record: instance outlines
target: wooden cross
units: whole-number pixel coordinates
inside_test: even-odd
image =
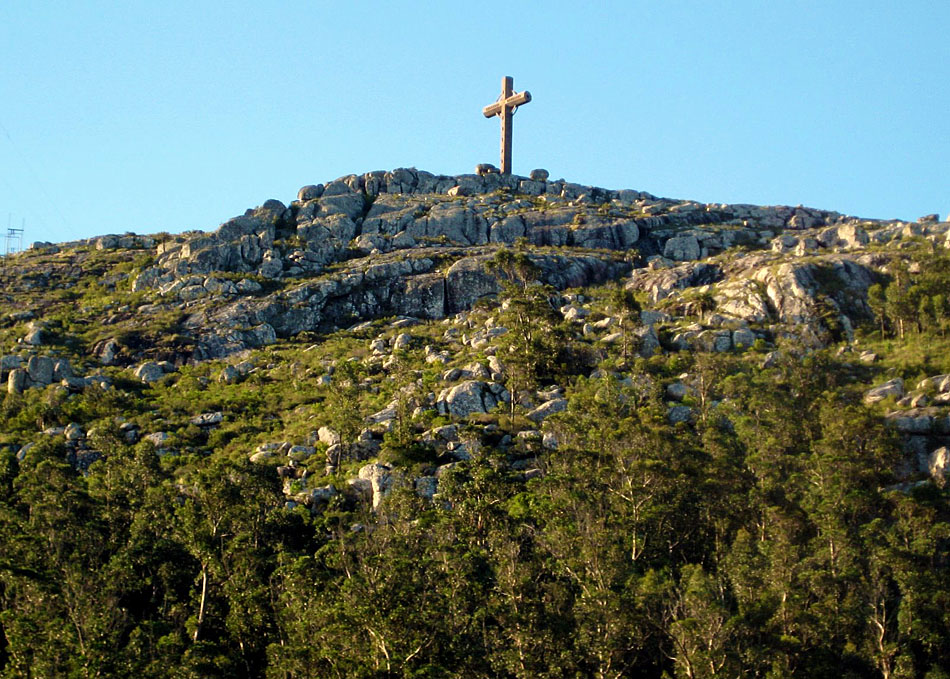
[[[512,150],[512,132],[513,122],[512,118],[516,108],[531,101],[531,94],[527,91],[515,94],[513,90],[513,77],[505,76],[502,81],[502,93],[497,101],[483,109],[484,117],[489,118],[498,115],[501,119],[501,174],[511,174]]]

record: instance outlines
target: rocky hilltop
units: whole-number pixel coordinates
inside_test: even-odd
[[[153,303],[137,310],[136,323],[145,325],[148,314],[177,309],[185,315],[182,325],[193,342],[185,360],[216,358],[307,332],[330,332],[365,320],[396,315],[437,320],[470,308],[480,298],[497,294],[499,286],[483,265],[498,248],[524,242],[541,271],[540,280],[560,290],[597,284],[633,275],[628,286],[646,291],[654,303],[713,284],[721,318],[747,324],[782,323],[821,342],[820,320],[830,304],[847,331],[853,316],[868,313],[862,298],[875,273],[889,262],[877,246],[919,236],[943,241],[948,225],[931,221],[916,224],[862,219],[804,207],[711,204],[665,199],[632,189],[616,191],[547,179],[547,172],[537,170],[530,178],[489,173],[448,177],[411,169],[346,176],[328,183],[303,187],[289,206],[272,199],[212,231],[160,237],[110,236],[62,246],[34,243],[34,254],[59,253],[32,272],[23,271],[27,287],[56,284],[61,277],[76,276],[72,248],[93,245],[98,251],[137,250],[154,255],[149,266],[129,273],[132,293],[144,293]],[[832,295],[819,294],[837,281],[842,289]]]
[[[2,260],[0,461],[0,670],[4,676],[170,676],[297,676],[632,676],[772,676],[947,676],[944,582],[950,571],[950,352],[950,225],[931,215],[912,223],[866,219],[805,207],[706,204],[554,181],[542,170],[520,178],[480,167],[477,174],[450,177],[409,169],[353,175],[302,188],[289,206],[271,199],[209,232],[107,235],[75,243],[42,243]]]

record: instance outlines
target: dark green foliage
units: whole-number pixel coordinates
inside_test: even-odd
[[[950,319],[950,311],[947,301],[950,290],[950,257],[944,249],[921,254],[910,267],[904,260],[896,260],[891,267],[891,279],[886,285],[876,284],[868,289],[868,303],[877,319],[882,336],[889,334],[902,339],[910,332],[945,336]]]
[[[929,485],[912,494],[886,490],[900,447],[879,419],[839,388],[836,366],[816,355],[762,371],[734,357],[702,358],[692,372],[703,377],[696,426],[668,424],[665,407],[650,391],[609,378],[575,380],[567,411],[555,417],[559,450],[544,457],[544,475],[526,484],[491,447],[441,478],[438,502],[428,504],[406,487],[395,489],[378,516],[334,502],[320,517],[286,508],[274,470],[217,456],[195,458],[173,476],[163,470],[149,443],[129,447],[116,428],[102,425],[95,444],[107,455],[82,476],[63,461],[63,448],[48,438],[18,461],[8,451],[0,460],[0,575],[2,676],[220,677],[662,677],[861,677],[937,676],[950,670],[945,650],[950,628],[945,580],[950,574],[950,508],[947,491]],[[384,446],[407,467],[431,464],[406,424],[397,423]]]
[[[470,461],[441,469],[436,499],[420,499],[410,482],[448,460],[419,439],[422,430],[450,422],[431,413],[413,418],[416,403],[438,389],[442,370],[473,359],[462,353],[446,365],[425,363],[420,349],[402,352],[386,370],[360,359],[379,328],[324,338],[314,351],[287,342],[255,353],[255,370],[236,383],[218,382],[219,364],[189,365],[149,386],[116,375],[116,388],[70,394],[57,386],[4,397],[0,412],[0,677],[10,677],[430,677],[809,677],[950,677],[950,490],[933,483],[895,489],[900,443],[876,412],[856,400],[851,375],[880,369],[786,346],[766,369],[756,354],[678,354],[636,359],[630,341],[639,306],[621,287],[596,292],[625,335],[619,358],[565,328],[526,251],[515,249],[495,258],[505,307],[492,318],[509,329],[494,345],[515,394],[554,382],[566,388],[568,407],[543,425],[557,440],[556,451],[501,446],[504,438],[534,425],[519,413],[488,413],[460,425],[461,438],[481,438]],[[396,415],[377,459],[405,474],[377,511],[339,495],[317,512],[289,504],[273,465],[246,462],[258,443],[283,439],[298,443],[320,426],[331,426],[347,444],[357,440],[367,416],[395,401]],[[947,261],[936,254],[869,291],[881,334],[898,335],[891,357],[913,348],[925,357],[901,370],[906,379],[941,365],[947,319]],[[68,463],[66,441],[37,431],[80,422],[101,458],[82,473]],[[687,371],[694,421],[671,425],[662,387]],[[168,430],[171,455],[125,438],[131,422],[145,433]],[[364,460],[342,460],[338,476],[308,476],[342,490]],[[413,326],[413,343],[445,346],[441,324]],[[193,414],[223,411],[216,430],[190,423]],[[324,474],[323,448],[304,465],[310,475]],[[316,383],[333,366],[331,384]],[[600,378],[588,377],[601,359]]]

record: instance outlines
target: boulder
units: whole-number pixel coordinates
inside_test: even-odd
[[[689,422],[693,416],[693,411],[690,407],[682,405],[677,405],[669,408],[668,413],[668,420],[671,424],[684,423]]]
[[[573,305],[566,305],[559,310],[563,316],[565,321],[570,322],[580,322],[590,314],[589,310]]]
[[[304,462],[314,455],[316,449],[312,446],[294,445],[286,453],[290,459],[300,462]]]
[[[84,438],[85,434],[79,425],[75,423],[71,423],[64,429],[64,435],[67,441],[77,441]]]
[[[135,377],[146,383],[151,383],[157,381],[163,377],[165,372],[159,364],[154,362],[146,362],[138,366],[134,372]]]
[[[683,236],[676,236],[669,239],[664,246],[663,257],[676,261],[691,261],[699,259],[701,254],[701,250],[699,242],[695,236],[691,235],[685,235]]]
[[[730,351],[732,348],[732,333],[728,330],[708,330],[701,333],[698,337],[699,343],[703,350],[710,352],[723,353]]]
[[[530,172],[529,177],[532,181],[545,182],[549,177],[549,173],[546,169],[542,169],[538,168],[540,169],[535,169]]]
[[[568,403],[566,398],[557,398],[548,401],[535,408],[527,414],[527,418],[535,422],[540,422],[550,416],[562,411],[566,410]]]
[[[369,483],[372,493],[372,505],[373,509],[377,509],[385,497],[389,492],[394,482],[394,477],[390,466],[378,463],[371,463],[359,469],[358,476],[359,479]]]
[[[150,442],[155,448],[162,448],[169,439],[170,438],[169,433],[162,431],[149,434],[143,437],[143,440]]]
[[[945,482],[948,471],[950,471],[950,448],[943,446],[929,453],[927,460],[927,470],[932,479],[941,485]]]
[[[190,423],[200,427],[210,427],[218,424],[223,421],[223,413],[219,411],[217,412],[204,413],[191,418]]]
[[[54,362],[53,371],[53,382],[57,382],[75,377],[72,367],[66,359],[59,359]]]
[[[234,384],[238,382],[241,376],[238,370],[234,366],[226,365],[219,374],[218,381],[225,384]]]
[[[732,331],[732,344],[737,349],[742,348],[747,349],[752,346],[756,339],[756,335],[748,328],[740,328]]]
[[[865,404],[869,405],[886,399],[892,397],[896,400],[904,396],[904,384],[902,378],[896,378],[875,387],[865,392],[863,399]]]
[[[43,331],[42,327],[32,327],[25,336],[23,342],[32,346],[40,346],[44,344]]]
[[[473,414],[490,412],[501,402],[508,402],[510,397],[507,391],[500,384],[474,380],[468,380],[456,386],[442,391],[435,402],[440,414],[463,418]]]
[[[919,381],[916,387],[916,391],[934,391],[938,393],[943,393],[950,392],[950,375],[936,375]]]
[[[672,319],[670,315],[664,312],[646,309],[640,312],[640,322],[645,325],[652,325],[658,323],[670,322]],[[604,319],[605,321],[611,319]]]
[[[639,355],[644,358],[649,358],[655,354],[661,347],[658,335],[654,326],[650,325],[645,327],[638,329],[634,333],[637,338],[638,344],[637,350]]]
[[[318,429],[317,435],[320,442],[328,446],[332,446],[341,443],[341,435],[334,430],[325,426],[323,426]]]
[[[933,432],[935,422],[934,417],[926,413],[915,410],[889,414],[887,419],[889,423],[893,425],[897,431],[903,434],[916,435],[928,435]]]
[[[694,392],[691,388],[682,382],[677,381],[668,385],[665,390],[666,397],[671,400],[676,401],[681,401]]]
[[[389,423],[395,420],[397,416],[397,409],[395,404],[391,404],[381,410],[374,413],[366,418],[367,421],[376,424],[384,424]]]
[[[438,443],[445,443],[458,441],[458,427],[453,424],[434,428],[422,434],[423,441]]]
[[[14,355],[4,355],[0,360],[0,370],[5,371],[19,368],[23,365],[23,360],[21,357]]]
[[[799,244],[799,239],[795,236],[791,234],[783,234],[771,240],[771,247],[774,252],[787,252],[794,249]]]
[[[499,382],[504,379],[506,372],[506,368],[503,362],[494,355],[492,355],[487,358],[488,367],[491,372],[493,381]]]
[[[424,499],[431,500],[437,492],[438,486],[438,479],[434,476],[423,476],[415,479],[414,486],[417,494]]]
[[[298,201],[305,202],[319,198],[324,194],[324,185],[319,184],[317,185],[308,185],[303,187],[299,190],[297,195]]]
[[[27,364],[27,372],[30,380],[34,386],[44,386],[48,385],[53,381],[54,369],[54,364],[52,359],[48,357],[31,356]]]

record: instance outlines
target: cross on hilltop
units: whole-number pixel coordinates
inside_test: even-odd
[[[501,174],[511,174],[512,150],[512,141],[513,115],[518,106],[531,102],[531,96],[529,92],[525,91],[517,94],[513,92],[513,77],[505,76],[502,81],[502,93],[496,102],[483,108],[483,113],[486,118],[497,116],[501,117]]]

